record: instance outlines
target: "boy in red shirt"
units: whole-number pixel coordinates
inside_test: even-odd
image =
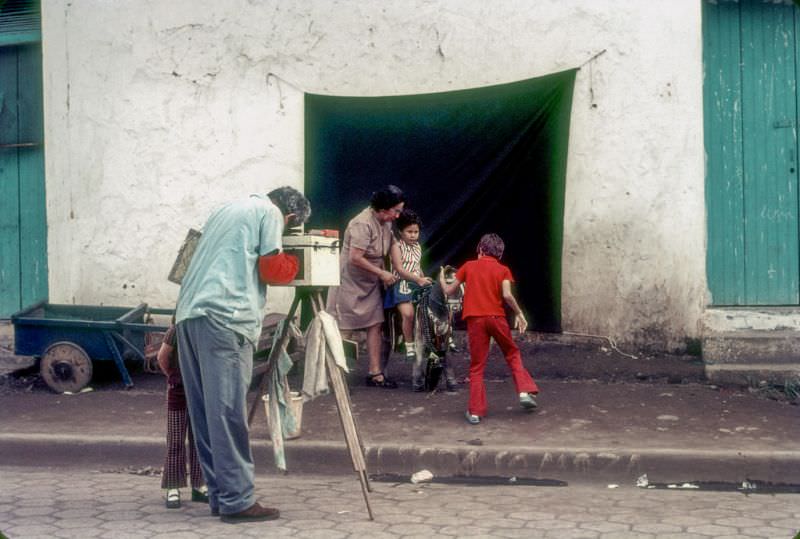
[[[454,282],[444,286],[445,294],[452,295],[461,283],[465,283],[462,317],[466,322],[471,360],[469,375],[470,385],[470,395],[466,418],[469,423],[478,425],[488,409],[484,381],[484,372],[489,352],[490,338],[494,338],[501,349],[511,370],[521,406],[528,411],[538,406],[532,396],[538,393],[538,387],[523,365],[520,352],[512,337],[503,306],[503,300],[515,313],[515,327],[521,334],[527,329],[527,322],[511,290],[511,284],[514,280],[508,267],[498,262],[504,251],[504,241],[497,234],[485,234],[477,246],[478,258],[465,264],[457,271]]]

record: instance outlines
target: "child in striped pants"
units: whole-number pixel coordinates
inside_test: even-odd
[[[191,495],[192,501],[208,503],[207,489],[197,456],[187,409],[185,394],[178,361],[175,325],[170,325],[157,356],[159,367],[167,377],[167,452],[163,468],[161,488],[166,489],[166,508],[177,508],[181,505],[179,488],[187,486],[186,470],[187,460],[186,443],[188,438],[188,455],[189,473],[192,490]]]

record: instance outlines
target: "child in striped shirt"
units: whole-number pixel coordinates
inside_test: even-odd
[[[430,278],[424,276],[420,266],[421,256],[421,248],[419,242],[421,220],[414,211],[406,209],[401,214],[396,221],[398,237],[392,244],[390,251],[393,273],[400,278],[387,292],[384,302],[384,308],[388,309],[396,307],[402,318],[402,329],[405,345],[405,355],[407,360],[413,361],[416,356],[413,327],[414,321],[414,309],[412,303],[412,290],[417,286],[425,286],[432,282]]]

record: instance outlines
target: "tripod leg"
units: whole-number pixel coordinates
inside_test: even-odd
[[[272,373],[278,353],[288,345],[289,336],[288,323],[284,325],[283,330],[280,334],[276,334],[273,338],[273,345],[266,363],[266,368],[260,382],[255,398],[250,407],[248,414],[248,426],[251,426],[261,397],[265,394],[269,377]],[[297,291],[286,319],[291,320],[294,316],[301,299],[301,294]]]
[[[350,453],[354,469],[357,473],[362,486],[362,493],[371,519],[373,519],[368,494],[371,490],[366,470],[365,460],[349,402],[341,371],[329,355],[326,360],[337,404],[340,419],[343,429],[346,443]]]
[[[366,470],[366,465],[363,451],[350,404],[348,390],[341,371],[330,353],[326,353],[325,361],[336,401],[338,413],[354,469],[357,473],[362,487],[362,492],[370,519],[374,520],[368,494],[371,490]],[[321,298],[316,293],[312,298],[311,304],[316,316],[321,309]]]

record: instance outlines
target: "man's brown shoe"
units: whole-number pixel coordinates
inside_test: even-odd
[[[274,508],[264,507],[258,503],[254,503],[251,507],[237,513],[229,514],[222,514],[220,518],[222,522],[231,523],[250,522],[265,521],[278,519],[280,515],[279,510]]]

